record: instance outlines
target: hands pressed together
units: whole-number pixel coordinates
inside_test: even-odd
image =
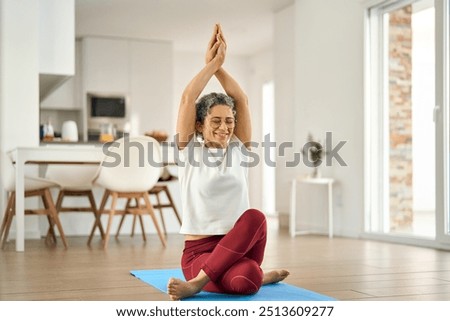
[[[225,60],[227,46],[220,24],[215,24],[212,36],[210,40],[206,51],[205,60],[206,64],[211,62],[217,64],[217,69],[219,69],[223,64]]]

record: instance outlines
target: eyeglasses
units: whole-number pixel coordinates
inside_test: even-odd
[[[212,118],[210,121],[210,125],[213,129],[217,129],[221,126],[222,122],[223,121],[219,118]],[[229,117],[225,119],[225,125],[230,129],[235,127],[235,119],[231,117]]]

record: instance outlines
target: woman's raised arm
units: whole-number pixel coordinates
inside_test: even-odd
[[[196,118],[196,114],[195,103],[201,93],[211,78],[223,64],[225,57],[225,46],[222,42],[217,42],[207,49],[213,53],[213,57],[188,84],[183,92],[181,99],[178,115],[177,126],[176,133],[177,131],[177,144],[179,149],[183,149],[188,143],[190,139],[195,132]]]
[[[230,74],[227,73],[223,68],[219,68],[215,75],[221,84],[227,94],[234,99],[235,103],[236,113],[236,125],[234,130],[234,134],[241,140],[247,148],[250,148],[251,142],[251,135],[252,131],[251,124],[251,117],[249,108],[248,103],[248,98],[239,85]]]
[[[248,148],[250,148],[252,128],[251,127],[251,118],[247,96],[237,82],[223,67],[219,67],[215,74],[216,77],[221,84],[227,95],[233,98],[235,102],[236,112],[236,125],[234,133],[244,144]],[[222,43],[226,46],[226,42],[221,29],[220,25],[216,25],[217,34],[216,39],[216,43]],[[211,56],[206,55],[206,61],[208,62]],[[211,41],[210,46],[211,48]]]

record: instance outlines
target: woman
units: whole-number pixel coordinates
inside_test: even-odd
[[[169,295],[172,300],[177,300],[194,295],[202,290],[213,292],[236,294],[252,294],[257,292],[262,285],[281,281],[290,274],[285,270],[275,270],[264,274],[261,269],[266,241],[266,222],[264,214],[257,210],[249,208],[247,173],[248,168],[242,165],[247,160],[244,148],[249,148],[251,139],[251,127],[250,114],[246,96],[238,84],[223,68],[226,52],[226,45],[220,25],[215,25],[213,34],[206,53],[206,65],[189,83],[183,93],[180,105],[177,125],[178,145],[180,159],[183,163],[179,170],[183,207],[183,222],[180,233],[185,234],[185,245],[181,263],[186,282],[172,277],[167,286]],[[215,75],[228,95],[215,93],[205,95],[196,103],[197,99],[209,81]]]

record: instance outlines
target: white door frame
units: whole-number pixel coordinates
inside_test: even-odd
[[[450,80],[448,71],[450,67],[449,46],[449,14],[450,0],[435,0],[436,24],[436,107],[434,113],[436,125],[436,240],[423,239],[419,237],[405,237],[386,233],[389,224],[386,220],[386,215],[373,215],[373,213],[385,213],[389,209],[383,208],[389,186],[383,186],[380,182],[387,182],[383,177],[387,165],[382,153],[386,131],[384,118],[388,117],[379,111],[379,106],[387,101],[386,91],[383,87],[386,83],[383,79],[386,54],[383,50],[384,46],[383,27],[384,21],[378,13],[397,8],[419,0],[381,0],[379,1],[367,1],[365,5],[365,65],[364,69],[365,111],[365,174],[364,179],[365,191],[364,195],[365,217],[365,231],[362,237],[381,240],[446,249],[450,249],[450,207],[449,203],[450,193],[450,147],[450,126],[449,122],[450,110],[449,102]],[[378,7],[377,12],[373,7]],[[379,16],[376,20],[372,17]]]
[[[449,10],[450,0],[435,0],[436,24],[435,33],[436,31],[436,105],[434,115],[436,130],[436,229],[436,241],[440,243],[450,244],[450,224],[449,220],[450,214],[449,199],[450,195],[449,184],[449,177],[450,173],[449,169],[450,163],[449,134],[450,136],[449,123],[450,110],[449,101],[450,82],[449,77],[450,58],[449,54]]]

